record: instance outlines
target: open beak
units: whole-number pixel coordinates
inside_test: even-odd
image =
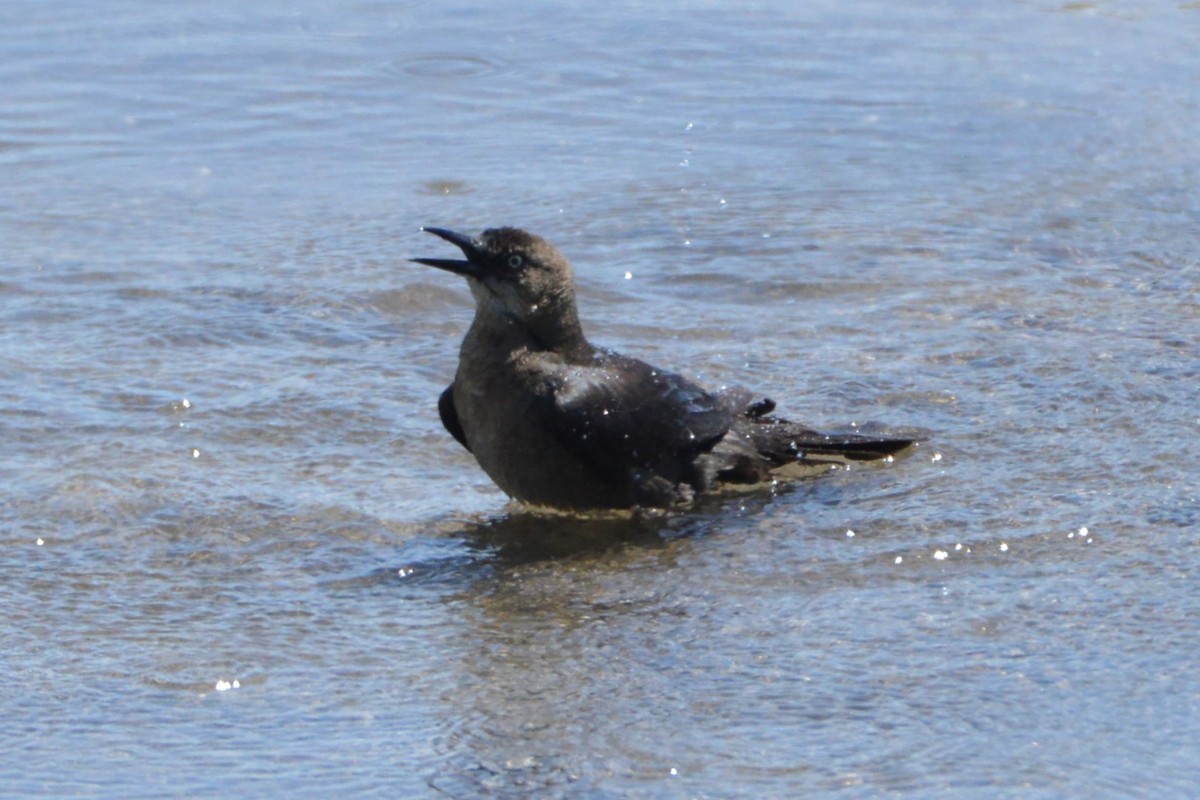
[[[409,259],[416,263],[434,267],[467,277],[481,277],[484,271],[483,246],[473,237],[460,233],[436,227],[422,227],[421,230],[439,237],[459,247],[465,256],[467,260],[422,258]]]

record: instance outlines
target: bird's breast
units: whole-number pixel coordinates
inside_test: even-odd
[[[631,487],[615,487],[600,478],[578,455],[565,446],[546,417],[553,386],[553,376],[536,367],[538,360],[521,347],[499,352],[494,348],[464,348],[454,386],[455,405],[465,436],[480,466],[505,493],[528,504],[562,507],[586,508],[630,505],[626,497]]]

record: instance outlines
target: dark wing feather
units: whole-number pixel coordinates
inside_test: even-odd
[[[735,414],[726,396],[709,392],[681,376],[654,368],[644,362],[602,351],[586,364],[564,365],[554,382],[552,401],[544,410],[548,424],[561,444],[577,454],[599,474],[619,481],[632,471],[651,471],[674,482],[693,481],[695,457],[712,449],[732,426]]]
[[[447,431],[470,453],[471,449],[468,444],[455,407],[453,393],[454,387],[452,383],[441,394],[438,401],[438,409],[441,420]]]

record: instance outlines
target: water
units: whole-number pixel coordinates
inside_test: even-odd
[[[1195,669],[1200,453],[1198,306],[1200,11],[1184,3],[698,4],[248,4],[11,2],[0,5],[0,608],[0,794],[7,796],[797,797],[1193,796],[1200,785],[1200,680]],[[908,460],[706,504],[689,514],[622,521],[539,519],[512,508],[440,427],[435,408],[472,309],[465,286],[403,259],[447,254],[420,224],[466,229],[517,223],[556,241],[576,262],[585,325],[595,340],[716,385],[739,381],[775,397],[787,415],[829,428],[868,422],[929,429],[934,438]]]

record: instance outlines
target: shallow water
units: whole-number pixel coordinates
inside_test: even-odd
[[[1200,229],[1200,13],[1193,4],[944,3],[917,10],[886,3],[594,5],[186,4],[0,4],[0,567],[0,794],[7,796],[782,797],[834,792],[850,796],[1192,796],[1200,785],[1200,684],[1195,667],[1200,507],[1200,318],[1195,230]],[[468,229],[519,224],[558,242],[576,263],[585,325],[595,340],[716,385],[740,381],[776,398],[788,416],[831,429],[869,422],[933,432],[912,458],[704,504],[689,514],[619,520],[540,518],[511,507],[439,425],[435,408],[472,310],[466,287],[403,259],[448,255],[420,224]]]

